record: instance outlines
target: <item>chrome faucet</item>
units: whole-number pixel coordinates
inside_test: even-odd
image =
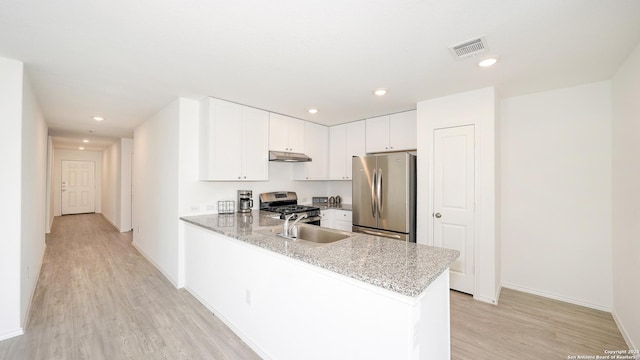
[[[286,216],[284,225],[283,230],[283,236],[289,238],[293,238],[290,234],[291,230],[292,229],[296,226],[299,221],[307,217],[307,214],[303,214],[299,215],[291,225],[289,225],[289,222],[292,217],[296,215],[295,213]]]

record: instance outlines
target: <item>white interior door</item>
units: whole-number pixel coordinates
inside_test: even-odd
[[[450,269],[450,285],[452,289],[473,294],[475,289],[474,262],[475,220],[475,146],[474,125],[463,126],[439,129],[434,129],[434,178],[433,219],[434,245],[460,251],[460,256],[452,265]]]
[[[95,212],[95,163],[91,161],[62,161],[61,172],[61,214],[63,215]]]

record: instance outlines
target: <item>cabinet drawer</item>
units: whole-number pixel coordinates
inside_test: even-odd
[[[352,213],[351,211],[341,210],[335,210],[334,217],[337,220],[342,220],[351,222],[352,220]]]

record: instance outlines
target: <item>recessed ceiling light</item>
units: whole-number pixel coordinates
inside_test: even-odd
[[[479,62],[478,65],[481,67],[489,67],[497,63],[497,59],[495,58],[488,58]]]
[[[388,90],[380,88],[382,89],[378,89],[373,92],[375,95],[379,96],[383,96],[388,92],[386,91]]]
[[[99,116],[95,116],[92,118],[96,121],[103,121],[104,119],[104,118]]]
[[[310,108],[308,111],[309,113],[314,114],[318,113],[318,109],[314,108]]]
[[[80,150],[84,150],[85,148],[81,146],[82,147],[77,148]]]
[[[82,142],[84,143],[88,143],[91,142],[87,139],[83,139]]]

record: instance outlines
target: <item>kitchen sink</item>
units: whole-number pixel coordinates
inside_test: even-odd
[[[350,233],[336,230],[328,229],[313,225],[299,224],[298,223],[296,232],[293,228],[290,234],[296,236],[286,237],[283,234],[283,226],[278,226],[264,231],[265,233],[272,234],[292,240],[301,240],[319,244],[326,244],[331,243],[348,238],[353,235]]]

